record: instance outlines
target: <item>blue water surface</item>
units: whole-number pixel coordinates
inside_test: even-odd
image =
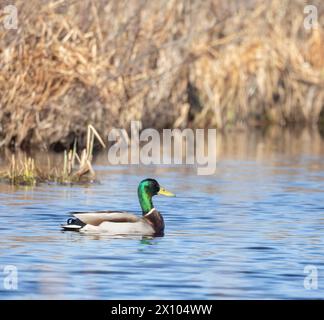
[[[225,157],[218,161],[216,174],[211,176],[198,176],[195,168],[180,166],[122,167],[110,166],[100,163],[94,166],[101,183],[85,186],[63,186],[42,184],[33,188],[24,187],[14,188],[2,184],[0,188],[0,298],[5,299],[224,299],[267,299],[324,298],[324,161],[320,154],[300,153],[298,157],[279,154],[275,157],[258,159],[254,156]],[[60,225],[66,221],[69,211],[82,210],[125,209],[140,213],[136,190],[140,180],[147,177],[155,178],[164,186],[177,194],[177,198],[155,197],[154,203],[164,216],[166,225],[165,236],[161,238],[123,237],[111,237],[100,234],[84,234],[60,231]],[[16,266],[18,274],[18,289],[12,290],[5,289],[6,273],[2,271],[9,265]],[[317,272],[317,289],[305,289],[305,266],[313,266]]]

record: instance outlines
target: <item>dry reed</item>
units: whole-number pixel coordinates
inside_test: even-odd
[[[92,125],[89,125],[87,131],[87,139],[86,148],[82,149],[80,157],[77,152],[77,144],[75,142],[72,150],[66,151],[65,149],[63,156],[63,166],[52,165],[48,156],[48,161],[47,168],[36,165],[36,161],[32,158],[24,154],[20,157],[12,154],[9,161],[6,161],[10,164],[4,170],[0,171],[0,181],[8,182],[13,185],[28,185],[32,186],[44,182],[53,182],[61,184],[87,183],[95,181],[95,172],[92,166],[93,152],[95,137],[104,148],[106,147],[98,133]]]
[[[318,8],[319,23],[317,29],[305,30],[303,25],[305,0],[272,0],[266,1],[176,0],[66,1],[18,0],[14,2],[18,9],[18,30],[7,30],[1,25],[5,16],[0,14],[0,145],[14,148],[29,147],[62,149],[71,147],[76,139],[80,147],[86,144],[87,125],[93,122],[101,136],[106,137],[112,127],[129,127],[130,120],[141,120],[145,127],[161,128],[165,127],[212,126],[219,128],[255,126],[271,123],[282,125],[293,123],[316,124],[324,119],[324,6],[321,0],[312,1]],[[7,1],[0,1],[0,8],[5,5]]]

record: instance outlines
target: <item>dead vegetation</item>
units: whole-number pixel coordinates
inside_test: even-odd
[[[322,0],[312,1],[318,8],[319,25],[317,29],[305,30],[303,23],[305,0],[272,0],[266,1],[176,0],[66,1],[18,0],[14,2],[18,9],[18,30],[6,30],[2,25],[4,14],[0,15],[0,145],[15,148],[26,147],[63,149],[72,147],[75,140],[82,147],[86,145],[88,123],[94,124],[101,136],[105,138],[112,127],[129,128],[130,120],[141,120],[144,127],[202,127],[215,126],[219,128],[257,126],[273,123],[285,126],[290,123],[317,124],[323,115],[324,97],[324,6]],[[0,9],[6,5],[7,1],[0,1]]]
[[[89,125],[87,131],[87,137],[86,148],[83,149],[80,155],[78,156],[76,140],[72,149],[68,151],[64,150],[63,158],[60,164],[55,163],[51,163],[49,155],[48,157],[47,166],[36,165],[35,159],[24,154],[12,154],[6,168],[0,171],[0,180],[15,185],[27,185],[32,186],[44,182],[52,182],[62,184],[73,184],[95,182],[95,172],[92,166],[93,152],[95,137],[103,147],[106,147],[101,138],[93,126]]]

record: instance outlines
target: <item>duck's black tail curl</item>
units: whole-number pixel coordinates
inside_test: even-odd
[[[69,218],[66,224],[61,226],[63,230],[68,231],[78,231],[83,227],[85,226],[85,223],[84,223],[80,220],[77,218]]]

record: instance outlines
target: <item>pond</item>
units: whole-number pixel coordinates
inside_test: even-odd
[[[101,183],[78,186],[41,185],[34,187],[12,187],[4,184],[0,185],[0,298],[5,299],[238,299],[267,299],[324,298],[324,205],[323,201],[324,179],[324,142],[318,132],[306,129],[297,133],[278,130],[262,133],[241,133],[220,137],[217,147],[217,173],[210,176],[198,176],[195,167],[177,166],[109,166],[106,162],[106,154],[97,156],[94,167]],[[84,234],[60,231],[60,226],[69,216],[68,211],[119,209],[140,213],[136,190],[139,182],[146,177],[156,178],[161,184],[176,194],[177,198],[155,197],[154,204],[164,216],[166,228],[164,237],[110,237],[103,234]],[[306,265],[316,269],[318,274],[318,288],[309,289],[303,284],[308,274],[303,272]],[[6,266],[14,266],[17,270],[17,288],[13,290],[6,289]]]

